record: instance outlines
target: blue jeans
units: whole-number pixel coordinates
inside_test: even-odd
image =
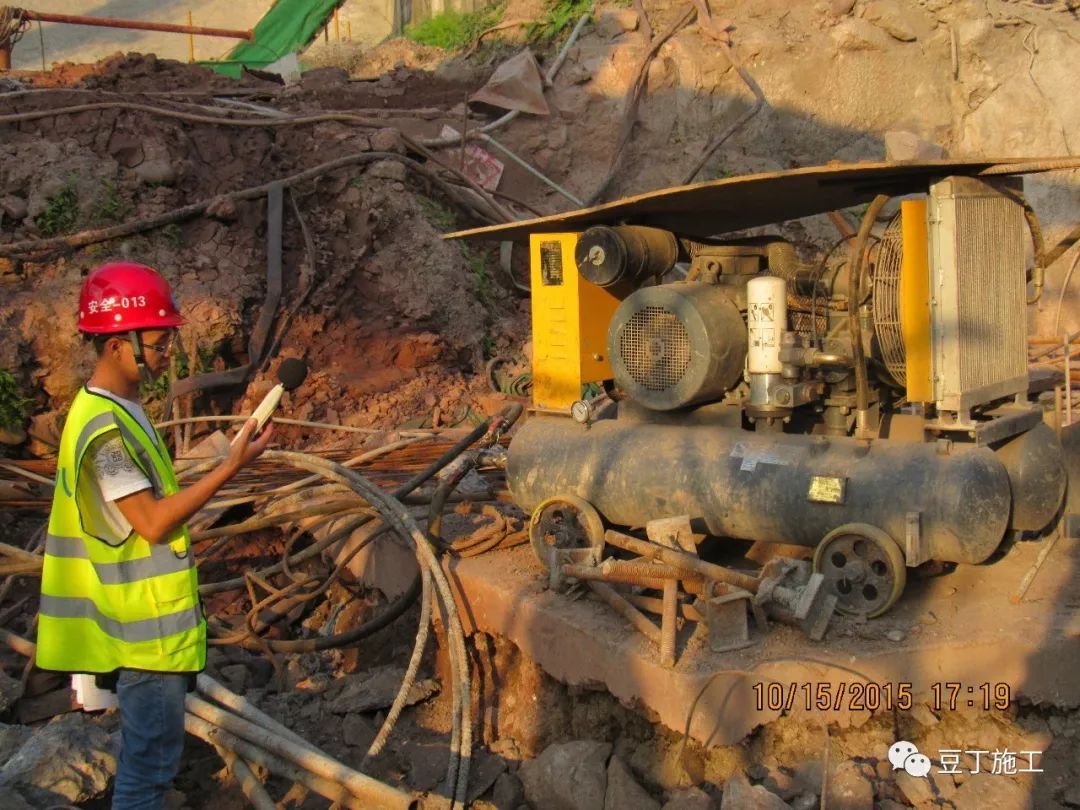
[[[179,769],[184,739],[184,705],[189,676],[185,674],[120,670],[116,687],[121,721],[121,751],[113,793],[112,810],[161,810],[166,792]]]

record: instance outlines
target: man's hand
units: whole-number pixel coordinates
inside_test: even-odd
[[[172,533],[207,503],[212,496],[243,467],[258,457],[265,450],[273,431],[272,424],[268,422],[259,436],[252,440],[251,436],[258,423],[255,419],[249,419],[238,435],[225,460],[203,478],[174,494],[158,499],[148,488],[116,500],[117,506],[136,532],[153,545],[176,537]]]
[[[252,434],[258,424],[255,419],[249,419],[237,436],[224,463],[232,476],[239,470],[260,456],[266,448],[273,431],[273,421],[268,421],[259,435],[252,441]]]

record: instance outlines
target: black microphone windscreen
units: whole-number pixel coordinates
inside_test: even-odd
[[[294,390],[302,384],[308,372],[308,368],[302,360],[295,358],[288,358],[283,361],[280,366],[278,372],[278,376],[279,380],[285,389],[289,391]]]

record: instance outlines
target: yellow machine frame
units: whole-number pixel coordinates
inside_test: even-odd
[[[933,400],[933,391],[931,361],[931,330],[928,250],[927,200],[920,199],[901,201],[902,257],[900,284],[900,321],[905,346],[907,397],[910,402],[929,402]]]
[[[566,410],[575,401],[580,399],[583,384],[609,379],[613,376],[607,353],[606,342],[608,326],[620,300],[609,292],[585,280],[579,275],[574,256],[579,234],[575,233],[530,234],[531,301],[533,343],[532,350],[533,405],[541,409]]]

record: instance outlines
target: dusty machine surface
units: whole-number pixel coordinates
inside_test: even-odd
[[[987,560],[1009,535],[1047,532],[1062,515],[1068,475],[1060,437],[1029,392],[1026,308],[1041,292],[1041,267],[1028,265],[1030,207],[1023,196],[1023,174],[1058,167],[1053,160],[864,164],[796,170],[666,190],[582,211],[454,235],[529,241],[533,330],[533,410],[508,450],[507,479],[516,503],[533,514],[534,545],[553,578],[630,582],[666,573],[729,586],[700,593],[699,608],[720,607],[725,594],[753,592],[769,581],[770,602],[805,623],[826,622],[833,608],[864,617],[880,616],[901,596],[908,568],[930,561],[976,564]],[[708,536],[813,548],[811,567],[753,578],[693,569],[700,541]],[[724,234],[869,202],[859,233],[838,239],[831,254],[805,265],[790,242],[767,235],[733,238]],[[606,543],[638,555],[638,561],[600,561]],[[644,528],[652,544],[636,539],[609,527]]]

